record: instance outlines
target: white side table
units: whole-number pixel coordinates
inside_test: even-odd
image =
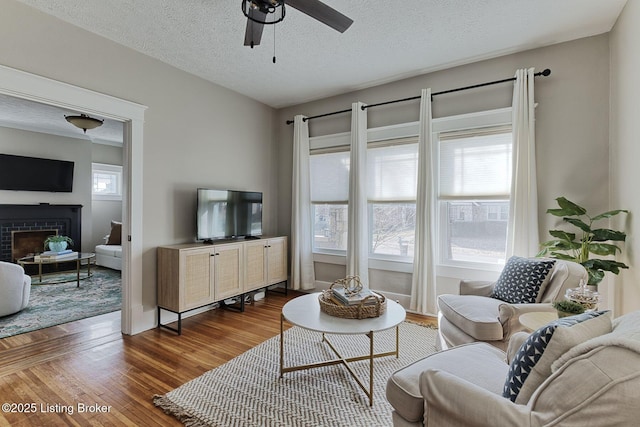
[[[387,356],[399,356],[399,324],[405,320],[406,314],[404,308],[397,303],[388,299],[385,313],[376,318],[358,319],[346,319],[329,315],[321,311],[318,299],[320,293],[314,293],[298,297],[288,302],[283,306],[281,316],[280,349],[280,376],[288,372],[340,364],[344,365],[352,377],[369,398],[369,405],[373,406],[373,394],[374,382],[373,377],[374,359]],[[284,324],[285,320],[296,326],[321,333],[323,342],[327,344],[337,357],[336,359],[304,365],[284,367]],[[350,335],[365,334],[369,339],[369,351],[366,355],[347,358],[342,357],[338,351],[327,338],[324,334],[343,334]],[[396,327],[396,343],[394,352],[374,353],[374,333],[390,329]],[[356,375],[348,364],[360,360],[369,360],[369,390]]]

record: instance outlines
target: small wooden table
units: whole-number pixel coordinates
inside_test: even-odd
[[[57,260],[37,259],[33,256],[29,256],[21,258],[17,261],[21,266],[32,265],[38,265],[38,281],[31,284],[52,284],[69,282],[73,280],[43,281],[43,276],[42,265],[57,265],[61,263],[66,263],[75,262],[75,267],[77,287],[79,287],[81,278],[81,267],[85,262],[87,267],[86,276],[81,279],[85,279],[92,276],[91,265],[95,263],[95,253],[78,253],[77,257],[67,258]]]
[[[374,370],[374,359],[387,356],[399,356],[399,324],[405,320],[406,314],[404,308],[397,303],[388,299],[386,311],[380,317],[363,319],[349,319],[332,316],[321,311],[318,299],[320,292],[297,297],[283,305],[281,316],[280,349],[280,376],[288,372],[308,369],[339,364],[343,365],[369,399],[369,405],[373,406]],[[321,333],[323,342],[325,342],[337,357],[336,359],[303,365],[284,367],[284,321],[305,329]],[[369,338],[369,352],[365,355],[347,358],[343,357],[327,338],[325,334],[352,335],[364,334]],[[374,353],[374,333],[386,330],[396,328],[396,335],[395,350],[381,353]],[[369,360],[369,385],[368,389],[348,364],[360,360]]]
[[[554,310],[554,312],[531,312],[522,314],[519,318],[519,323],[528,329],[528,330],[532,332],[558,318],[557,314]]]

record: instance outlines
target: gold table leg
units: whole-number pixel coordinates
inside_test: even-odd
[[[322,335],[322,339],[338,358],[336,359],[296,366],[284,367],[284,317],[281,313],[280,348],[280,378],[283,378],[284,373],[340,364],[344,366],[357,384],[369,399],[369,406],[373,406],[374,382],[374,359],[382,357],[393,356],[399,357],[399,326],[396,326],[396,345],[394,351],[379,353],[374,353],[374,331],[365,334],[369,339],[369,354],[361,356],[357,356],[346,358],[342,356],[334,346],[327,338],[324,332]],[[365,385],[349,365],[350,362],[358,361],[369,360],[369,385],[368,390]]]

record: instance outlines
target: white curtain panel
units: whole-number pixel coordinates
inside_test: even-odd
[[[436,301],[435,246],[435,189],[434,168],[436,156],[432,141],[431,89],[423,89],[421,95],[418,158],[418,177],[416,207],[415,242],[410,309],[422,314],[437,314]]]
[[[526,256],[534,256],[539,250],[537,189],[536,174],[535,145],[534,72],[534,68],[516,70],[512,107],[513,151],[511,197],[507,238],[506,258],[513,255]]]
[[[367,164],[367,111],[362,109],[365,104],[358,102],[352,104],[352,109],[349,186],[348,221],[347,252],[347,275],[358,275],[364,286],[368,287],[368,258],[369,254],[367,188],[366,172]]]
[[[302,115],[296,115],[294,120],[293,163],[292,190],[291,239],[291,289],[310,289],[314,287],[315,278],[312,249],[312,226],[310,192],[310,179],[309,138],[308,123]]]

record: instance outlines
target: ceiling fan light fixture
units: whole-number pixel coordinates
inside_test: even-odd
[[[79,115],[75,115],[65,116],[65,118],[68,122],[81,129],[86,133],[86,131],[99,127],[103,124],[103,120],[97,119],[89,116],[85,114],[81,114]]]
[[[242,0],[242,5],[241,5],[243,13],[249,20],[259,24],[268,25],[279,23],[285,18],[285,4],[284,0]]]

